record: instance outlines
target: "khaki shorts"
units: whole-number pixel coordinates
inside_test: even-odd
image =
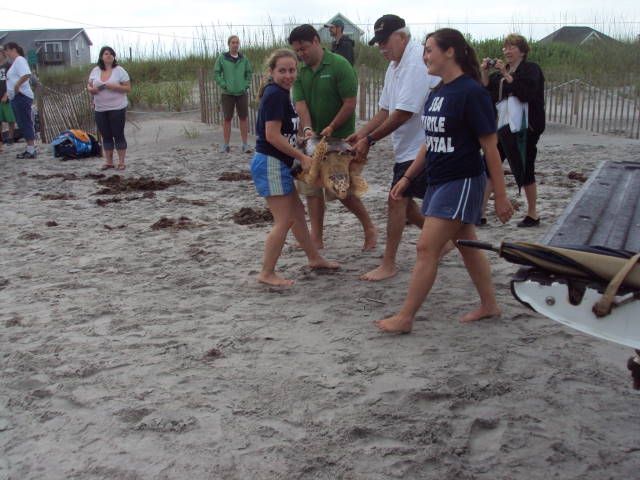
[[[246,92],[245,94],[238,96],[233,95],[221,94],[221,100],[223,115],[224,120],[231,120],[233,117],[235,107],[239,118],[243,119],[248,117],[248,95]]]
[[[330,190],[322,187],[311,186],[304,182],[296,180],[296,188],[299,194],[309,197],[318,197],[323,198],[327,202],[333,201],[337,199],[336,195]]]

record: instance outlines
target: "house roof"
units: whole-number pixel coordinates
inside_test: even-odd
[[[340,13],[337,13],[337,14],[330,18],[325,24],[329,24],[333,22],[334,20],[339,19],[343,21],[345,25],[345,30],[347,26],[352,28],[354,30],[360,35],[364,35],[362,34],[366,33],[344,15]],[[324,27],[324,24],[322,24],[321,27]]]
[[[564,26],[539,41],[541,43],[562,42],[576,44],[580,45],[593,40],[616,41],[616,40],[590,27],[582,26]]]
[[[73,29],[60,29],[38,30],[22,30],[0,31],[0,42],[4,44],[8,42],[15,42],[22,47],[25,51],[34,50],[38,50],[43,42],[65,41],[69,41],[73,40],[80,35],[84,35],[89,45],[93,45],[84,28],[75,28]]]

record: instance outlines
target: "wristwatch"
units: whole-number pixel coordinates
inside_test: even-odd
[[[376,142],[370,134],[369,134],[365,137],[368,143],[369,148],[370,147],[376,144]]]

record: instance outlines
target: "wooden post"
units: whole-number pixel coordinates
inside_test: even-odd
[[[636,139],[640,138],[640,106],[638,103],[640,96],[639,92],[636,91],[634,101],[631,130],[631,137]],[[634,126],[635,127],[635,134],[634,131]]]
[[[578,119],[580,99],[580,81],[576,79],[574,82],[571,116],[571,121],[572,125],[575,119],[575,126],[578,126]]]
[[[44,93],[44,89],[41,85],[36,88],[36,100],[37,108],[39,119],[39,129],[40,139],[42,143],[48,143],[45,133],[45,124],[44,99],[43,97]]]
[[[359,120],[363,121],[367,120],[366,116],[367,96],[367,68],[365,65],[361,65],[359,69],[359,91],[360,95],[359,104]]]
[[[620,91],[620,87],[615,87],[614,85],[613,90],[615,93],[616,98],[615,107],[615,112],[613,118],[614,118],[613,127],[614,132],[617,133],[620,129],[620,123],[621,115],[619,115],[619,110],[620,96],[621,98]],[[623,99],[624,101],[624,96]]]
[[[586,92],[586,84],[581,81],[579,88],[579,100],[580,98],[579,107],[580,110],[579,115],[580,118],[579,123],[579,128],[585,128],[584,124],[585,108],[584,108]]]
[[[206,101],[204,93],[204,68],[199,66],[197,74],[199,89],[200,113],[202,123],[206,123],[207,118],[206,111]]]

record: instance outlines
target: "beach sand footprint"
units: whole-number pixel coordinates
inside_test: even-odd
[[[501,441],[506,427],[505,423],[497,419],[476,418],[471,425],[469,440],[470,460],[473,462],[482,462],[487,460],[499,452],[501,445]]]

